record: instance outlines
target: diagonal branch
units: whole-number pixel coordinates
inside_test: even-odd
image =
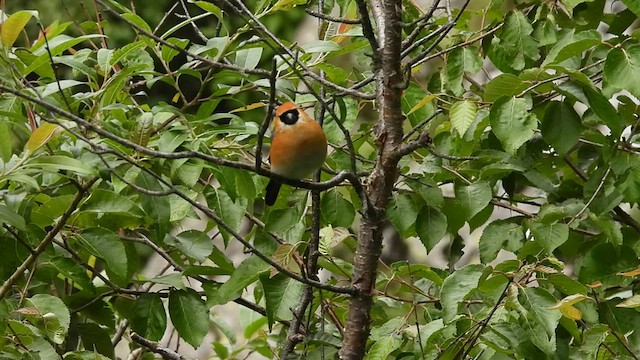
[[[4,298],[14,284],[22,277],[24,272],[32,265],[34,264],[40,254],[49,246],[56,236],[64,226],[70,217],[76,209],[88,191],[99,178],[95,178],[91,179],[84,185],[79,188],[71,203],[55,225],[46,235],[40,243],[20,266],[15,270],[13,274],[8,277],[0,288],[0,300]]]

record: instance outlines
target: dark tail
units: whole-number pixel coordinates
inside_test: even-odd
[[[281,185],[281,184],[273,180],[270,180],[266,188],[265,202],[268,206],[272,206],[276,201]]]

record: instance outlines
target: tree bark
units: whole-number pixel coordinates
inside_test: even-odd
[[[381,252],[382,232],[385,222],[385,209],[391,195],[393,186],[398,176],[397,164],[400,158],[399,150],[402,144],[403,133],[402,129],[403,117],[401,106],[401,98],[405,83],[401,63],[401,13],[402,9],[400,0],[373,0],[372,9],[377,26],[379,48],[374,57],[374,63],[377,92],[376,96],[379,112],[379,118],[376,131],[376,142],[378,149],[376,165],[367,180],[366,191],[367,198],[363,202],[363,211],[354,262],[355,266],[352,284],[356,290],[350,301],[343,345],[340,351],[340,358],[347,360],[363,359],[365,353],[365,349],[370,329],[370,313],[373,302],[373,289],[375,284],[377,264]],[[364,18],[369,14],[360,14]]]

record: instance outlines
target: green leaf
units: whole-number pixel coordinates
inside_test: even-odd
[[[261,47],[254,47],[256,48],[243,49],[236,51],[235,64],[243,68],[250,69],[255,69],[258,65],[260,63],[261,57],[263,50]]]
[[[112,66],[111,61],[113,57],[115,50],[111,49],[101,48],[97,51],[96,57],[98,65],[100,69],[101,70],[106,73],[106,72],[110,71]]]
[[[342,49],[340,45],[333,41],[327,40],[314,40],[302,45],[301,44],[302,49],[307,53],[319,53],[337,51]]]
[[[547,106],[545,110],[545,114],[542,122],[540,128],[543,138],[560,154],[565,154],[578,142],[582,128],[582,123],[580,118],[572,106],[565,102],[552,101]]]
[[[169,245],[174,246],[180,250],[185,255],[202,262],[213,252],[213,242],[207,234],[201,231],[195,230],[187,230],[173,236],[169,234],[164,237],[164,242]]]
[[[612,49],[607,56],[604,67],[604,79],[606,83],[619,90],[627,90],[636,97],[640,99],[640,45],[631,45],[627,47]]]
[[[133,317],[131,320],[131,326],[133,331],[146,338],[153,341],[159,341],[162,337],[166,329],[167,323],[167,318],[162,298],[156,294],[143,294],[136,299],[134,306]]]
[[[494,78],[486,85],[484,93],[484,100],[488,102],[493,102],[503,96],[515,96],[527,88],[528,84],[515,75],[509,74],[501,74]]]
[[[136,14],[132,13],[125,13],[121,15],[127,20],[133,23],[149,33],[153,33],[153,31],[150,26],[146,23],[146,21]]]
[[[85,349],[92,349],[95,353],[100,354],[112,359],[115,358],[114,347],[111,342],[110,335],[106,328],[103,327],[95,323],[87,322],[75,325],[82,341],[82,344]]]
[[[595,0],[562,0],[562,2],[566,7],[570,14],[572,13],[575,7],[581,4],[587,2],[591,2]]]
[[[463,300],[464,300],[474,292],[484,271],[484,266],[477,264],[472,264],[457,270],[450,275],[444,280],[440,293],[443,315],[442,317],[445,323],[451,322],[454,318]]]
[[[162,45],[161,52],[161,56],[164,61],[168,63],[172,61],[174,57],[180,53],[179,51],[166,45]],[[185,49],[189,43],[189,39],[169,38],[165,40],[171,44],[178,46],[180,48]]]
[[[26,224],[24,218],[18,214],[14,211],[10,210],[7,206],[0,204],[0,224],[6,224],[14,227],[19,230],[26,231]]]
[[[465,186],[456,186],[455,191],[456,199],[464,211],[463,217],[468,220],[477,214],[489,204],[493,196],[491,186],[486,182],[478,182],[473,184]]]
[[[563,315],[558,311],[548,309],[552,307],[556,304],[555,298],[545,290],[541,288],[524,288],[519,294],[518,299],[522,307],[518,309],[524,317],[523,322],[528,330],[527,334],[533,344],[548,355],[553,356],[556,350],[556,338],[555,331],[560,319]]]
[[[579,348],[571,350],[575,350],[572,354],[574,359],[601,359],[598,355],[602,348],[605,340],[609,334],[609,327],[605,324],[597,324],[584,332],[582,336],[582,342]],[[602,356],[606,358],[606,355]]]
[[[87,40],[103,37],[103,35],[91,34],[89,35],[84,35],[75,37],[71,37],[66,35],[60,35],[52,39],[48,39],[51,56],[56,56],[74,46]],[[50,57],[49,52],[42,49],[38,50],[43,50],[36,53],[37,56],[26,68],[22,69],[22,75],[26,76],[27,75],[44,65],[49,65]]]
[[[270,329],[273,325],[275,320],[291,320],[293,317],[292,309],[296,307],[300,301],[303,293],[303,284],[282,274],[278,274],[271,278],[268,273],[263,273],[260,277],[265,296],[267,316]]]
[[[416,232],[428,252],[430,252],[440,241],[446,233],[447,229],[447,220],[446,216],[436,209],[428,206],[421,209],[418,215],[416,223]]]
[[[26,146],[27,150],[32,152],[36,150],[48,142],[58,131],[62,130],[58,125],[50,123],[45,122],[40,126],[33,131],[30,136]]]
[[[506,17],[504,26],[500,36],[501,41],[506,45],[509,45],[515,52],[515,57],[514,61],[517,63],[522,62],[522,67],[514,65],[514,69],[522,69],[524,66],[524,56],[532,60],[536,60],[540,57],[537,46],[537,43],[531,35],[533,29],[527,17],[521,11],[515,11]]]
[[[615,246],[610,243],[599,243],[587,251],[582,257],[577,265],[578,280],[584,284],[589,284],[598,281],[602,282],[605,286],[609,283],[618,284],[622,277],[617,275],[618,272],[627,271],[638,267],[638,262],[636,252],[631,248],[625,245],[619,246]]]
[[[139,194],[139,198],[140,204],[145,213],[151,218],[152,222],[151,230],[155,230],[157,239],[162,239],[166,233],[169,226],[169,222],[171,215],[171,205],[168,197],[162,197],[143,194]],[[160,191],[164,190],[162,185],[151,175],[141,170],[134,183],[142,188],[154,191]]]
[[[471,101],[467,100],[455,102],[451,107],[450,112],[450,121],[453,129],[457,131],[460,137],[462,138],[474,120],[476,116],[477,111],[477,107],[475,103]]]
[[[210,195],[214,195],[207,198],[209,204],[228,226],[230,226],[233,231],[237,231],[244,217],[244,208],[234,202],[226,192],[221,189],[216,189]],[[231,235],[221,229],[221,232],[227,242]]]
[[[171,291],[169,295],[169,312],[171,320],[181,338],[195,348],[200,346],[208,330],[209,319],[208,310],[203,299],[192,289],[180,290]]]
[[[589,291],[588,287],[573,279],[562,273],[556,274],[550,274],[546,280],[552,284],[563,293],[567,295],[581,294],[585,294]]]
[[[529,228],[535,240],[543,246],[548,252],[550,254],[558,247],[567,241],[569,236],[569,227],[563,223],[547,224],[536,222],[530,224]]]
[[[525,239],[524,232],[521,226],[510,219],[506,219],[504,220],[497,220],[491,223],[484,229],[479,241],[479,247],[480,259],[483,263],[487,263],[493,261],[501,249],[508,247],[512,252],[520,248]]]
[[[572,57],[581,55],[584,52],[602,43],[600,32],[594,30],[589,30],[566,36],[552,48],[542,64],[542,67],[552,64],[557,64]]]
[[[321,201],[322,216],[325,220],[328,223],[335,227],[345,227],[350,228],[355,218],[355,210],[352,203],[345,199],[337,188],[333,188],[323,193]]]
[[[386,360],[390,354],[400,346],[400,340],[393,336],[389,336],[375,342],[371,347],[364,358],[366,360]]]
[[[21,32],[29,21],[33,16],[35,12],[23,10],[15,13],[10,16],[2,23],[0,40],[1,39],[3,45],[7,48],[12,47]]]
[[[189,0],[191,1],[188,1],[193,3],[204,10],[212,14],[218,18],[218,19],[222,20],[222,10],[217,6],[207,1],[195,1]]]
[[[219,287],[216,299],[208,299],[214,304],[224,304],[240,296],[245,288],[254,282],[259,278],[260,274],[269,270],[270,265],[265,262],[261,259],[254,255],[253,255],[241,263],[236,270],[232,273],[230,278]]]
[[[477,50],[472,47],[460,47],[450,52],[446,66],[448,79],[448,83],[453,93],[459,96],[464,93],[463,80],[465,74],[476,74],[482,67],[482,59],[477,54]]]
[[[389,219],[396,229],[401,234],[405,234],[410,227],[415,223],[418,215],[416,205],[414,201],[410,195],[402,192],[394,192],[391,199],[387,205],[386,212]]]
[[[622,0],[622,3],[637,16],[640,17],[640,1],[636,0]]]
[[[108,268],[119,277],[123,278],[127,278],[127,258],[125,248],[117,234],[105,228],[99,227],[91,227],[83,230],[73,237],[90,253],[103,261],[104,261]]]
[[[96,168],[76,159],[61,155],[46,155],[35,158],[24,165],[27,168],[36,168],[53,173],[57,173],[61,170],[66,170],[81,176],[94,176],[98,174]]]
[[[95,293],[95,288],[84,267],[75,262],[73,259],[61,256],[57,256],[48,260],[45,264],[53,267],[59,275],[74,282],[84,290]]]
[[[12,143],[11,128],[12,126],[10,122],[4,119],[0,119],[0,160],[6,163],[10,160],[13,154]]]
[[[29,299],[29,303],[38,310],[39,315],[44,319],[45,323],[43,329],[45,329],[48,336],[55,344],[62,344],[70,326],[70,312],[64,303],[60,298],[45,294],[37,294]],[[48,323],[54,325],[58,325],[53,327],[47,326]],[[52,317],[47,314],[52,314]]]
[[[502,97],[495,102],[491,109],[490,116],[490,121],[493,132],[500,141],[503,147],[508,153],[513,154],[527,141],[532,137],[537,126],[537,120],[534,114],[528,112],[531,108],[525,99],[512,97],[510,98]]]
[[[81,210],[85,212],[106,213],[116,213],[134,215],[132,216],[140,217],[144,216],[144,214],[135,202],[126,197],[112,191],[101,189],[94,190],[89,198],[82,207]]]

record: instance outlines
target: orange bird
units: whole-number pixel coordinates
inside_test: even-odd
[[[327,152],[327,142],[325,134],[319,124],[292,102],[287,102],[277,107],[274,119],[274,126],[269,157],[271,165],[271,171],[286,178],[299,180],[309,176],[320,168],[324,162]],[[266,205],[273,205],[276,200],[281,184],[272,178],[267,185],[265,199]]]

